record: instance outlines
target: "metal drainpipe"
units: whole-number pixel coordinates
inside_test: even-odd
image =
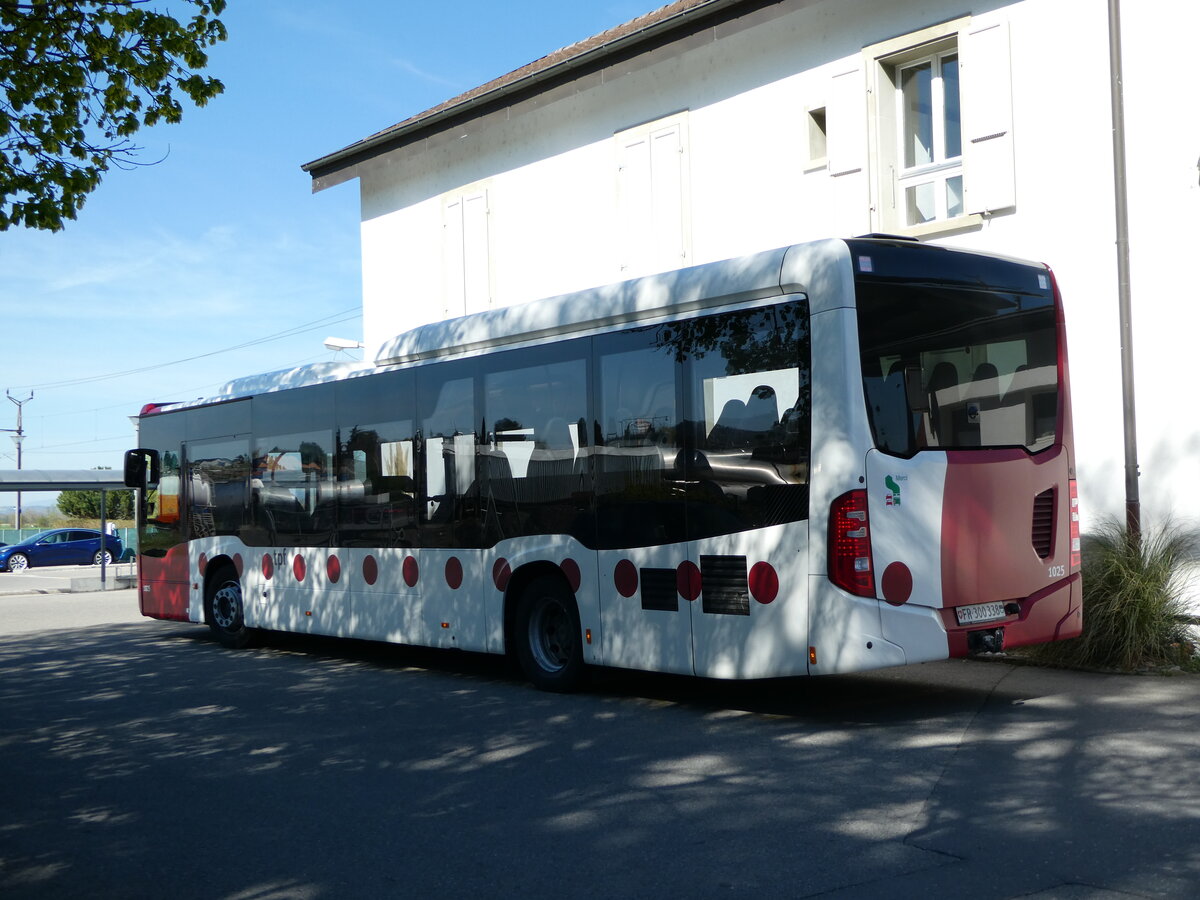
[[[1118,282],[1124,434],[1126,503],[1126,522],[1129,534],[1134,541],[1140,540],[1141,524],[1136,428],[1128,221],[1120,10],[1119,0],[1108,0],[1111,89]]]

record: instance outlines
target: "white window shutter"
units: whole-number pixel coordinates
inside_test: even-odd
[[[463,246],[463,293],[465,309],[468,313],[488,309],[491,300],[490,283],[490,263],[488,221],[488,200],[486,191],[465,195],[462,202],[463,210],[462,222]]]
[[[489,223],[488,195],[486,190],[477,190],[448,198],[444,207],[444,245],[445,301],[443,307],[443,317],[454,317],[489,308],[491,301]]]
[[[964,184],[966,213],[988,213],[1016,206],[1010,43],[1008,22],[990,17],[978,17],[968,28],[961,48]]]
[[[678,268],[689,263],[690,243],[687,151],[687,119],[685,113],[616,134],[618,206],[616,245],[618,249],[621,276],[628,278]]]
[[[644,133],[639,136],[626,138],[619,144],[618,188],[620,265],[623,275],[640,274],[646,267],[651,248],[652,224],[651,160],[649,135]]]
[[[865,168],[867,155],[867,119],[865,81],[864,74],[860,67],[834,76],[831,81],[831,90],[827,107],[827,146],[829,175],[836,177],[862,172]]]
[[[445,293],[442,312],[444,317],[453,317],[465,314],[465,265],[463,251],[463,199],[459,197],[446,203],[444,210],[444,240],[443,244]]]
[[[654,268],[673,269],[686,265],[683,222],[683,161],[681,128],[678,124],[651,133],[650,158],[652,189],[652,225],[654,240]]]

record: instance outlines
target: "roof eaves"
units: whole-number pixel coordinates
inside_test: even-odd
[[[512,93],[529,90],[537,85],[667,33],[698,17],[743,4],[747,0],[678,0],[652,12],[560,50],[377,133],[301,166],[313,179],[315,191],[345,179],[337,178],[322,186],[320,181],[414,138],[418,134],[452,118],[458,118]]]

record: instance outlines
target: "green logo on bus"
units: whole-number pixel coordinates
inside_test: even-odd
[[[885,506],[897,506],[901,505],[901,491],[899,483],[890,475],[885,476],[885,484],[889,492],[886,498]]]

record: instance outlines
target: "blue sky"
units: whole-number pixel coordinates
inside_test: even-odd
[[[223,17],[230,39],[211,51],[208,72],[225,82],[226,92],[202,109],[186,109],[183,123],[139,132],[140,160],[157,164],[110,172],[75,221],[55,235],[18,229],[0,233],[0,388],[24,400],[24,469],[120,468],[122,452],[134,443],[130,418],[144,403],[204,397],[230,378],[336,357],[321,344],[327,335],[361,338],[358,188],[351,182],[314,195],[300,166],[539,57],[656,8],[656,1],[448,0],[435,4],[405,0],[231,0]],[[0,396],[0,428],[16,428],[17,406]],[[0,469],[16,468],[15,446],[0,434]],[[0,523],[11,520],[12,495],[0,495]],[[53,498],[26,495],[27,507]],[[155,5],[182,8],[178,1],[162,0]]]

